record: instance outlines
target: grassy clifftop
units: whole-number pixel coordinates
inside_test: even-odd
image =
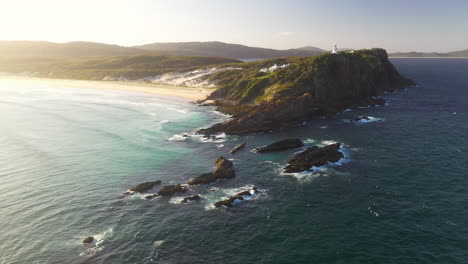
[[[220,99],[236,101],[241,104],[257,104],[288,96],[298,96],[309,92],[317,101],[325,101],[340,98],[347,98],[372,96],[385,89],[390,89],[394,86],[408,81],[401,77],[389,61],[386,51],[382,49],[372,49],[352,52],[341,52],[337,54],[331,54],[327,53],[316,57],[294,58],[296,57],[275,59],[258,62],[244,63],[241,70],[220,72],[208,78],[218,80],[218,84],[221,88],[212,95],[210,99]],[[289,64],[289,66],[269,72],[262,72],[261,69],[271,66],[275,64],[280,65]],[[362,87],[369,87],[363,90]]]

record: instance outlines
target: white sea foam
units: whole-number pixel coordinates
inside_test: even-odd
[[[324,140],[322,141],[317,145],[321,146],[325,146],[335,144],[339,142],[332,140]]]
[[[184,141],[189,139],[193,139],[204,143],[221,143],[226,141],[226,134],[224,133],[208,136],[203,135],[192,132],[192,133],[175,134],[166,140],[173,141]],[[224,145],[220,146],[224,147]]]
[[[325,129],[329,127],[327,126],[320,126],[321,129]]]
[[[379,118],[370,116],[361,116],[363,117],[359,117],[358,120],[352,119],[347,119],[343,120],[343,122],[350,123],[362,124],[376,122],[381,122],[385,120],[383,118]]]
[[[368,211],[375,216],[378,217],[380,216],[376,208],[376,204],[374,202],[372,205],[368,207]]]
[[[221,143],[226,141],[226,134],[224,133],[219,133],[221,134],[212,135],[209,137],[204,136],[206,135],[195,134],[192,136],[196,139],[197,139],[202,142],[207,143]]]
[[[90,257],[93,256],[104,249],[104,241],[113,236],[114,232],[113,233],[113,228],[110,228],[100,233],[91,236],[95,238],[91,244],[93,247],[87,249],[80,253],[80,256],[86,257]]]
[[[176,134],[171,137],[167,139],[170,141],[184,141],[188,139],[190,137],[186,134]]]
[[[303,141],[307,144],[314,144],[318,141],[317,140],[309,138],[307,139],[306,139]]]
[[[369,116],[367,118],[369,119],[362,118],[357,121],[354,122],[361,123],[365,123],[378,122],[383,121],[385,120],[381,118],[377,118]]]
[[[174,196],[169,199],[169,203],[172,204],[182,204],[182,202],[185,197],[191,196],[193,195],[187,194],[184,196]],[[188,200],[187,203],[188,203],[197,202],[193,200]],[[203,196],[199,194],[198,194],[200,197],[200,199],[203,199],[204,196]]]
[[[128,196],[127,195],[129,201],[144,200],[150,200],[146,197],[153,196],[151,199],[158,198],[154,195],[156,195],[156,193],[141,193],[128,190],[123,194],[127,194]]]
[[[218,209],[214,205],[214,203],[227,199],[229,197],[244,191],[250,191],[251,195],[244,196],[244,200],[238,200],[234,201],[233,206],[243,202],[257,199],[262,196],[266,194],[266,189],[257,188],[258,192],[254,192],[252,189],[255,185],[246,185],[241,187],[235,188],[228,188],[222,189],[220,188],[215,192],[210,193],[205,196],[205,210],[209,210]]]
[[[152,256],[150,260],[153,262],[156,261],[159,256],[159,250],[162,245],[165,241],[163,240],[157,240],[159,241],[155,241],[153,245],[154,251]]]
[[[220,144],[215,146],[218,148],[223,148],[224,146],[224,144]]]
[[[215,114],[219,115],[226,119],[228,119],[232,118],[232,115],[226,114],[216,110],[212,110],[211,112]]]
[[[185,114],[189,111],[186,109],[180,109],[173,107],[168,107],[167,109],[181,113]]]

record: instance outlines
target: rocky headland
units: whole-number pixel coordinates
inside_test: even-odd
[[[337,54],[324,54],[316,57],[296,58],[282,58],[244,64],[242,69],[234,71],[224,71],[211,75],[209,80],[217,80],[217,84],[220,88],[211,94],[207,99],[222,112],[231,114],[233,118],[208,128],[199,130],[198,133],[209,135],[220,133],[225,133],[229,135],[241,135],[272,131],[287,125],[296,125],[308,120],[318,117],[333,114],[348,108],[383,104],[384,100],[375,97],[383,92],[398,90],[416,83],[400,75],[388,59],[387,52],[383,49],[371,49],[351,52],[341,52]],[[271,70],[276,65],[280,65]]]

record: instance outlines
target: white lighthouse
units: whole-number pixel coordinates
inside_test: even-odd
[[[334,54],[337,54],[338,53],[338,49],[336,43],[334,43],[333,46],[332,52],[330,53]]]

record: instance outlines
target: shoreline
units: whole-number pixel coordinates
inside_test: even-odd
[[[27,85],[35,84],[48,85],[60,88],[72,88],[89,89],[122,91],[139,92],[161,96],[181,98],[193,101],[206,99],[207,96],[216,90],[211,88],[176,86],[170,85],[146,83],[122,81],[106,81],[84,80],[61,79],[34,77],[26,77],[14,75],[0,75],[0,82],[4,81],[7,82],[19,84],[29,84]]]

